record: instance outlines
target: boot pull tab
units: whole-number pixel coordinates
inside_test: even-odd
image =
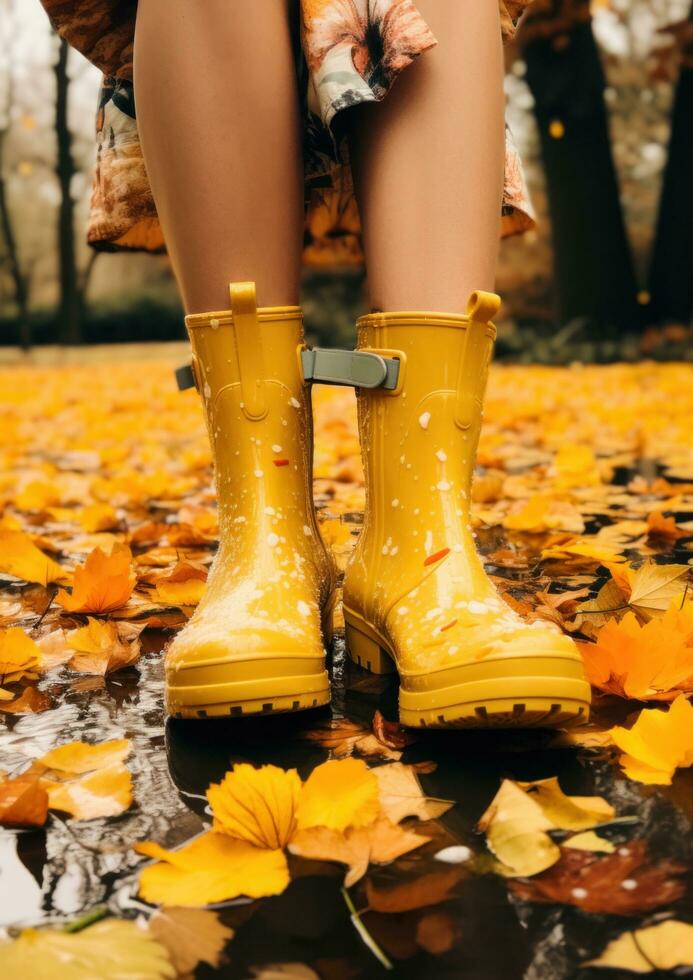
[[[261,420],[267,413],[265,393],[265,371],[262,344],[257,315],[256,287],[254,282],[237,282],[229,284],[230,301],[238,362],[241,393],[242,409],[246,417],[251,420]]]
[[[458,370],[455,422],[462,429],[468,430],[481,413],[495,331],[490,321],[500,307],[500,297],[493,293],[482,291],[474,291],[469,297],[466,313],[468,318]]]

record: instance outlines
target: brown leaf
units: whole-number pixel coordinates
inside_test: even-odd
[[[217,913],[208,910],[183,907],[168,907],[164,906],[156,911],[151,917],[148,924],[148,930],[160,944],[164,946],[174,967],[179,975],[192,974],[199,963],[203,962],[212,967],[218,966],[225,946],[233,937],[234,931],[221,923]]]
[[[349,888],[364,876],[370,863],[387,864],[404,854],[428,842],[431,838],[419,835],[390,822],[386,817],[381,816],[365,827],[352,828],[343,833],[322,826],[299,831],[293,837],[289,846],[290,853],[309,859],[338,862],[349,867],[344,883]]]
[[[590,914],[641,915],[679,900],[685,892],[685,886],[680,876],[687,872],[685,867],[665,858],[653,863],[648,855],[646,840],[637,840],[617,849],[615,853],[603,856],[593,852],[563,847],[559,861],[546,871],[530,879],[516,879],[509,882],[510,889],[514,895],[526,901],[571,904]]]
[[[461,931],[458,923],[446,910],[437,910],[426,913],[418,920],[416,928],[416,942],[421,948],[434,955],[440,955],[452,949],[461,938]]]
[[[375,911],[389,913],[398,913],[437,904],[450,899],[452,891],[459,882],[468,876],[468,872],[458,866],[421,875],[410,880],[398,882],[391,887],[380,887],[373,881],[368,879],[365,884],[368,906]]]
[[[390,749],[401,750],[416,741],[416,735],[409,730],[403,728],[400,723],[386,720],[380,711],[376,710],[372,723],[373,732],[378,741]]]

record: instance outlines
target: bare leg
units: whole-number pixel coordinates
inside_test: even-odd
[[[290,16],[293,0],[203,0],[139,0],[135,41],[135,93],[138,119],[147,171],[175,273],[187,313],[229,308],[227,284],[230,280],[255,280],[260,306],[297,304],[303,225],[303,195],[299,113],[291,39]]]
[[[371,308],[378,310],[421,309],[463,312],[469,292],[475,289],[493,290],[498,243],[504,154],[504,112],[502,44],[497,0],[417,0],[417,5],[439,42],[404,71],[382,104],[362,106],[352,111],[350,138],[353,170],[363,225]]]

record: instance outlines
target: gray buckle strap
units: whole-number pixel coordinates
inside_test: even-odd
[[[385,357],[372,352],[319,348],[302,350],[301,355],[304,380],[309,382],[348,386],[371,389],[381,387],[390,390],[396,389],[400,366],[399,360]]]
[[[177,386],[179,391],[183,391],[192,388],[196,387],[196,382],[194,373],[192,368],[192,364],[186,364],[179,367],[175,370],[175,377]]]
[[[308,382],[348,386],[371,389],[381,387],[388,390],[396,390],[401,362],[395,358],[387,358],[372,352],[335,349],[316,348],[301,350],[301,357],[304,379]],[[175,376],[178,389],[182,391],[196,387],[195,376],[191,364],[186,364],[176,369]]]

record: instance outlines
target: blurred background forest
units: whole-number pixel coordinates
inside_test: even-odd
[[[693,289],[693,6],[686,0],[538,0],[507,54],[508,121],[525,163],[539,223],[537,230],[502,243],[498,287],[504,299],[499,354],[519,360],[560,361],[690,357]],[[85,233],[94,156],[94,116],[100,77],[99,72],[55,36],[37,0],[0,0],[0,40],[4,57],[0,69],[0,351],[37,345],[183,339],[182,316],[166,255],[98,252],[86,246]],[[339,268],[323,266],[308,236],[304,296],[309,336],[326,343],[350,343],[354,319],[363,309],[363,274],[352,249]]]

